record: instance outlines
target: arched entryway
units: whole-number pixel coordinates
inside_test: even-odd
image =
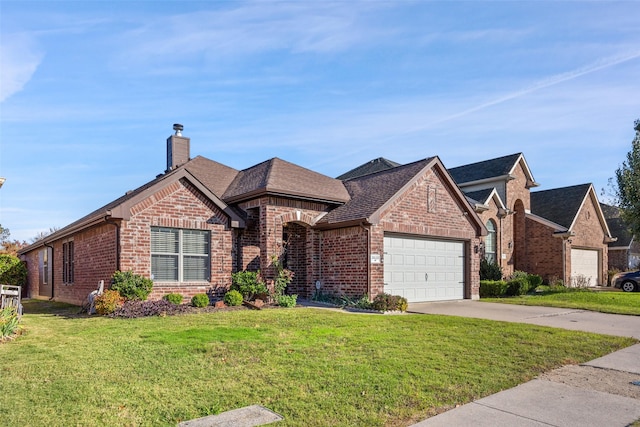
[[[308,227],[299,223],[291,222],[283,225],[283,252],[281,258],[283,267],[289,269],[295,274],[285,292],[288,294],[296,294],[308,297],[307,292],[307,268],[308,264],[307,251],[307,237]]]

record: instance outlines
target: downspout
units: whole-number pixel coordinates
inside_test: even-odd
[[[44,246],[51,249],[51,254],[50,265],[49,269],[51,272],[51,291],[52,295],[49,300],[49,301],[53,300],[55,294],[54,291],[55,278],[54,259],[55,259],[54,254],[54,250],[53,246],[50,245],[45,242],[44,241]]]
[[[120,234],[120,227],[119,223],[112,220],[110,222],[110,215],[106,215],[104,219],[105,223],[109,224],[114,226],[116,230],[116,270],[120,272],[120,266],[121,262],[120,261],[121,257]]]
[[[370,235],[370,230],[364,226],[365,222],[363,222],[358,225],[365,231],[366,235],[367,257],[365,261],[367,265],[367,296],[371,301],[371,258]]]

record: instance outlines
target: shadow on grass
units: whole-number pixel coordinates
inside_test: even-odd
[[[34,314],[41,315],[51,315],[72,318],[92,317],[85,313],[81,313],[81,307],[65,303],[46,300],[30,299],[22,299],[23,309],[23,314],[26,315]]]

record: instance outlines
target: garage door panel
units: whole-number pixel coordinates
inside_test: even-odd
[[[384,240],[385,246],[384,268],[385,286],[385,292],[403,296],[411,302],[459,299],[464,298],[464,243],[457,241],[448,241],[419,238],[385,236]]]
[[[598,250],[580,249],[575,249],[571,248],[571,273],[572,285],[575,285],[585,279],[590,286],[594,286],[599,284],[599,279],[600,253]]]

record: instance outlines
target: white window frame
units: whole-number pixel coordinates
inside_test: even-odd
[[[492,263],[498,263],[497,252],[497,224],[493,219],[489,219],[486,224],[486,226],[488,233],[485,239],[484,258],[488,261]],[[491,248],[489,244],[492,240],[493,248]],[[488,227],[490,223],[492,225],[492,229]],[[493,251],[489,250],[493,249]]]
[[[176,282],[174,279],[156,279],[153,266],[153,259],[154,255],[163,256],[168,256],[177,257],[177,282],[181,283],[200,282],[210,282],[211,278],[211,233],[209,230],[193,229],[186,229],[155,226],[150,229],[151,239],[153,239],[153,230],[169,230],[178,232],[178,252],[154,252],[152,242],[150,246],[151,270],[151,277],[154,281],[167,283]],[[205,278],[201,280],[184,280],[185,257],[197,257],[205,259]],[[184,231],[196,232],[205,234],[206,240],[207,254],[202,254],[185,252],[184,243],[185,242],[184,235]]]

